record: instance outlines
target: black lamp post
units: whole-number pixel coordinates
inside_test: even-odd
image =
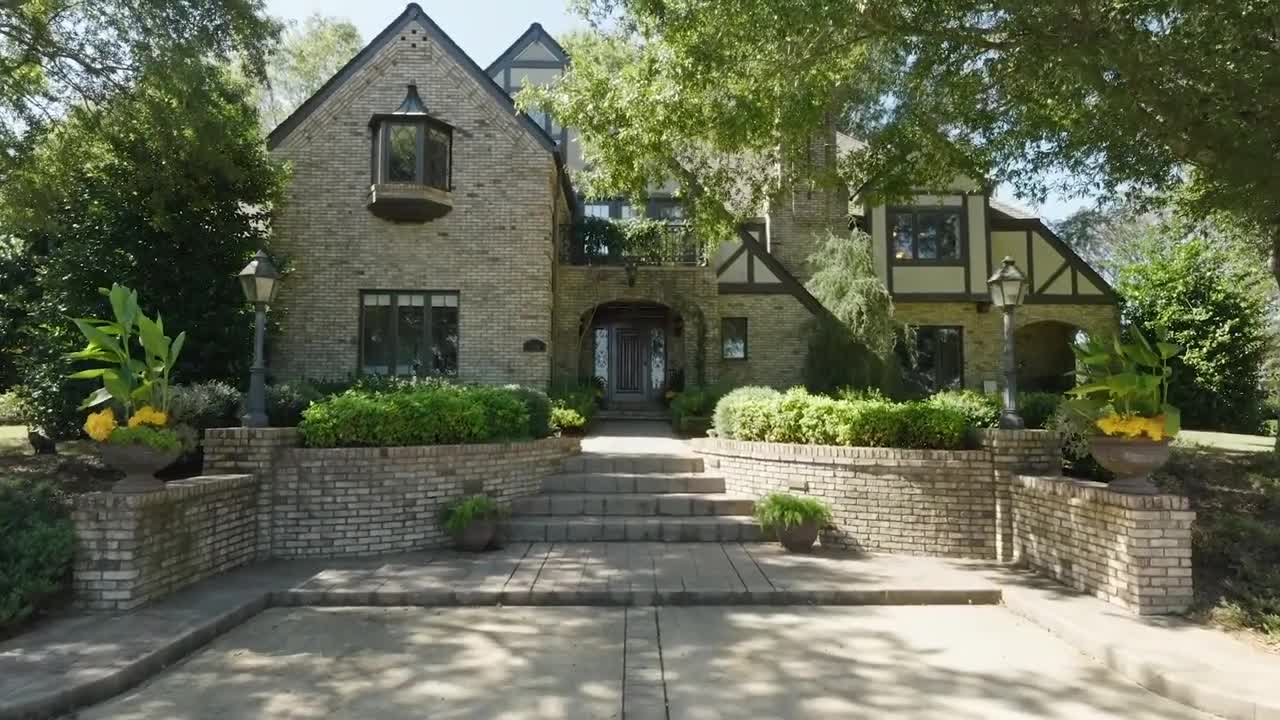
[[[1002,310],[1004,339],[1003,366],[1005,381],[1003,393],[1003,409],[999,423],[1000,427],[1006,429],[1020,429],[1025,427],[1023,419],[1018,415],[1016,405],[1016,373],[1014,339],[1014,313],[1017,307],[1023,303],[1027,285],[1025,275],[1017,268],[1013,259],[1006,256],[1003,260],[1002,267],[993,274],[987,281],[993,305]]]
[[[244,427],[264,427],[268,425],[265,402],[265,371],[264,360],[265,318],[268,305],[274,301],[279,288],[280,274],[264,251],[260,250],[238,275],[246,300],[254,305],[256,314],[253,363],[251,367],[247,409],[241,419]]]

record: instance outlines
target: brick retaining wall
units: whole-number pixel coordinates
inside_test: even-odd
[[[704,455],[711,472],[724,474],[727,491],[759,497],[773,491],[805,494],[823,499],[832,507],[835,530],[824,535],[821,541],[851,548],[911,554],[996,559],[996,489],[989,452],[981,451],[908,450],[745,442],[716,439],[702,439],[694,442],[695,450]]]
[[[1012,480],[1014,553],[1017,560],[1064,583],[1140,614],[1182,613],[1193,601],[1191,528],[1195,517],[1187,498],[1173,495],[1139,496],[1110,492],[1104,484],[1057,477],[1018,476]]]
[[[90,493],[76,497],[73,513],[78,541],[73,580],[77,603],[89,610],[128,610],[201,580],[250,562],[255,558],[258,481],[249,474],[199,477],[167,483],[163,490],[142,494]]]
[[[441,508],[448,501],[470,494],[485,493],[506,504],[511,498],[538,493],[542,477],[558,471],[563,460],[581,450],[579,438],[552,438],[520,443],[378,448],[313,449],[297,447],[299,439],[295,429],[259,429],[231,428],[206,431],[205,470],[211,472],[236,471],[253,473],[261,482],[258,517],[257,553],[259,558],[332,557],[376,554],[444,546],[450,542],[437,522]]]

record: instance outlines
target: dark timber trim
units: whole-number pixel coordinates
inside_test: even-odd
[[[794,297],[800,302],[814,315],[820,318],[834,320],[834,317],[829,310],[800,284],[787,268],[768,252],[745,227],[740,226],[736,231],[741,241],[765,266]]]
[[[781,283],[718,283],[718,290],[720,294],[765,295],[774,295],[778,294],[789,295],[793,293]]]
[[[516,57],[534,42],[541,42],[559,59],[557,64],[552,64],[553,61],[522,61],[515,64],[521,67],[543,67],[550,68],[563,67],[568,61],[568,56],[561,45],[538,23],[534,23],[493,61],[485,70],[490,76],[498,68],[505,65],[509,68],[514,62]]]
[[[729,268],[746,250],[746,246],[740,246],[717,268],[716,272],[717,276],[721,275],[726,272]]]
[[[1054,248],[1067,259],[1074,268],[1097,286],[1102,292],[1101,296],[1112,302],[1116,301],[1115,291],[1107,281],[1071,248],[1039,219],[994,219],[991,224],[992,231],[1018,231],[1023,230],[1039,233]],[[1086,298],[1095,296],[1078,294],[1078,297]]]
[[[1070,262],[1064,260],[1061,266],[1056,269],[1041,285],[1039,288],[1034,290],[1035,294],[1042,294],[1058,279],[1067,271],[1070,269]],[[1075,294],[1074,287],[1072,293]]]

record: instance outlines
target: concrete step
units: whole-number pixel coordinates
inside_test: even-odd
[[[552,494],[567,493],[636,493],[657,494],[680,493],[725,493],[724,477],[699,473],[678,473],[650,474],[597,472],[593,473],[563,473],[543,478],[543,492]]]
[[[525,516],[507,520],[508,538],[513,542],[764,542],[763,534],[752,518],[747,516],[665,517],[587,516],[571,517]]]
[[[566,459],[561,467],[565,472],[574,473],[695,473],[705,470],[702,457],[670,455],[651,455],[595,454],[587,453]]]
[[[605,409],[597,412],[593,419],[600,421],[652,421],[670,423],[670,416],[667,411],[654,409]]]
[[[538,495],[514,499],[512,503],[512,515],[519,516],[718,516],[751,515],[755,503],[751,498],[732,496],[722,493],[563,493]]]

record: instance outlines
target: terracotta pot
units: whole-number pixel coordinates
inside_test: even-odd
[[[780,526],[776,531],[779,542],[788,550],[792,552],[805,553],[811,551],[819,533],[819,525],[815,519],[802,524],[785,528]]]
[[[492,542],[496,534],[497,522],[494,518],[475,519],[460,533],[455,537],[456,547],[460,550],[468,552],[479,552],[485,550]]]
[[[1097,436],[1090,440],[1090,452],[1099,464],[1116,475],[1116,479],[1109,483],[1108,488],[1117,492],[1132,494],[1152,495],[1160,492],[1150,480],[1151,473],[1166,463],[1171,455],[1170,439],[1155,441],[1145,438],[1128,438]]]
[[[154,477],[155,473],[176,461],[180,454],[179,450],[158,450],[145,445],[102,443],[99,446],[103,462],[110,467],[125,472],[125,477],[113,485],[111,491],[115,493],[145,493],[163,489],[164,482]]]

